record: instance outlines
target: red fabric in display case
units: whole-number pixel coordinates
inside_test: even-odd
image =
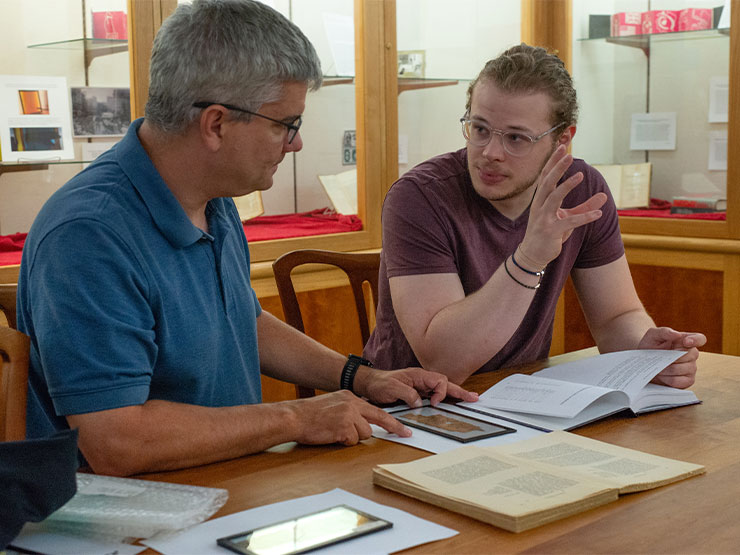
[[[341,215],[330,209],[318,209],[302,213],[256,217],[243,223],[244,231],[248,241],[252,242],[276,239],[357,231],[362,230],[362,221],[355,215]],[[10,235],[0,236],[0,266],[20,264],[23,245],[27,234],[22,232]]]

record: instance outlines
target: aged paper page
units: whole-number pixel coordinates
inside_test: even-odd
[[[534,463],[553,470],[565,471],[571,476],[576,474],[606,483],[617,488],[623,493],[643,490],[662,485],[704,472],[703,466],[657,456],[613,445],[566,432],[560,431],[543,435],[534,439],[512,444],[483,449],[498,455],[505,454],[527,465]]]
[[[613,489],[606,485],[589,479],[584,480],[557,469],[547,471],[522,465],[520,461],[497,454],[495,448],[480,448],[470,446],[402,464],[378,465],[381,469],[422,487],[437,495],[460,500],[483,507],[502,515],[520,516],[574,502]],[[614,490],[614,500],[618,493]]]

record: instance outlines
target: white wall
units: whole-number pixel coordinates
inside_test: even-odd
[[[400,94],[398,103],[399,133],[408,143],[408,163],[398,165],[400,174],[432,156],[464,147],[459,120],[465,110],[466,92],[471,80],[475,78],[487,61],[521,40],[521,9],[519,0],[397,0],[397,50],[424,50],[426,63],[425,78],[459,80],[456,86],[406,91]]]

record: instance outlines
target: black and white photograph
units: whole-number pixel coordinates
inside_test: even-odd
[[[425,73],[425,50],[409,50],[407,51],[398,51],[397,55],[398,65],[398,76],[405,78],[423,78]]]
[[[425,407],[415,408],[391,412],[393,416],[406,425],[464,443],[495,436],[516,432],[515,429],[495,424],[436,407],[426,406]]]
[[[130,92],[128,88],[82,87],[71,87],[73,131],[74,137],[99,137],[120,136],[124,135],[131,121],[130,106]]]

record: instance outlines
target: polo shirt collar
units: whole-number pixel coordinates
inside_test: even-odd
[[[139,118],[130,125],[126,134],[118,146],[118,163],[144,202],[157,228],[174,248],[183,248],[193,244],[202,238],[211,237],[193,224],[156,169],[138,137],[138,131],[145,118]]]

